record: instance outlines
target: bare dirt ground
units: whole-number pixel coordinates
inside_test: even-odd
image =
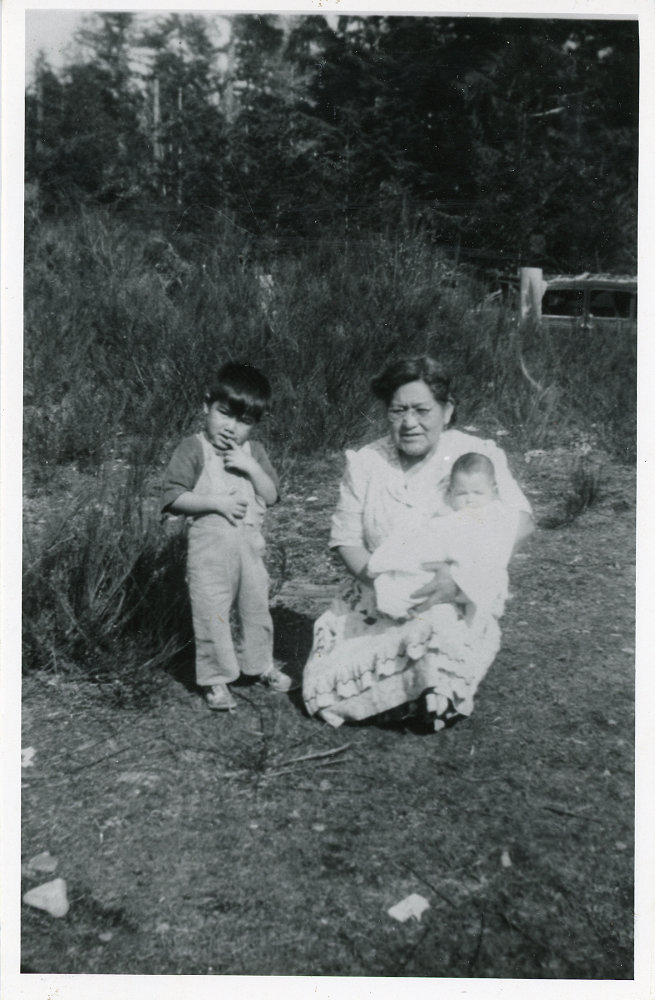
[[[630,469],[605,464],[599,501],[566,526],[539,530],[511,567],[512,598],[503,621],[503,648],[480,690],[473,718],[439,734],[371,725],[334,730],[306,717],[297,696],[272,695],[258,687],[237,686],[238,711],[228,718],[209,713],[184,672],[160,673],[148,703],[120,708],[111,688],[64,675],[29,675],[24,682],[23,746],[35,749],[32,765],[23,769],[23,842],[24,890],[57,876],[66,879],[71,909],[60,919],[25,905],[23,921],[23,970],[42,973],[209,974],[631,979],[633,918],[634,476]],[[312,624],[340,577],[326,550],[329,519],[342,462],[336,455],[294,466],[270,523],[278,654],[297,678],[310,645]],[[542,520],[563,508],[572,456],[553,452],[512,463]],[[430,904],[419,920],[397,923],[386,910],[413,892]],[[45,850],[57,859],[57,870],[48,876],[30,871],[27,861]]]

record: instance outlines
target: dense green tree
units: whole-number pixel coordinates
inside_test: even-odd
[[[75,193],[109,203],[138,202],[148,211],[160,208],[193,225],[208,226],[219,215],[251,233],[254,243],[331,238],[348,246],[373,231],[422,225],[435,241],[473,260],[513,269],[520,263],[541,264],[552,270],[635,268],[638,113],[638,35],[636,22],[550,19],[382,16],[306,16],[244,15],[228,18],[222,45],[215,33],[216,19],[172,13],[155,19],[143,30],[131,14],[101,14],[89,18],[78,38],[85,54],[57,75],[41,60],[27,102],[26,170],[50,202],[69,203]]]
[[[64,88],[59,78],[54,72],[44,55],[40,52],[34,67],[34,82],[26,94],[25,113],[25,146],[26,180],[34,190],[34,198],[49,206],[56,201],[61,183],[60,118],[64,95]]]
[[[505,48],[489,46],[475,68],[470,68],[463,80],[466,96],[466,119],[472,132],[470,161],[471,201],[462,229],[468,243],[476,236],[520,263],[541,263],[560,269],[618,267],[622,259],[620,232],[626,223],[627,198],[636,197],[637,134],[635,109],[637,57],[634,26],[623,24],[587,24],[582,34],[576,23],[555,21],[535,28],[532,22],[500,22],[494,26],[505,42]]]
[[[59,79],[42,60],[36,67],[35,81],[28,96],[26,163],[28,178],[38,182],[48,202],[65,204],[79,197],[110,203],[133,198],[139,191],[141,166],[145,149],[140,126],[142,99],[129,71],[130,30],[132,14],[102,14],[94,17],[80,30],[79,41],[93,52],[94,58],[75,62],[66,67]]]
[[[302,72],[286,57],[287,43],[294,20],[260,15],[236,17],[232,19],[226,101],[229,125],[226,155],[226,196],[239,224],[252,235],[254,245],[307,234],[306,216],[314,201],[312,189],[312,140],[307,141],[302,114],[304,83]]]
[[[636,110],[638,57],[636,23],[482,18],[342,17],[331,37],[323,40],[320,59],[309,87],[317,134],[324,137],[322,153],[328,162],[339,163],[341,200],[346,203],[356,189],[358,209],[370,212],[376,193],[393,192],[428,221],[437,241],[459,245],[473,257],[503,259],[513,266],[535,260],[563,268],[617,266],[634,240],[637,147]]]
[[[167,206],[187,216],[187,221],[204,218],[222,202],[224,188],[225,124],[220,106],[220,88],[217,65],[218,47],[210,38],[206,18],[173,14],[160,19],[139,36],[140,51],[151,53],[141,77],[147,96],[144,127],[148,136],[151,160],[149,174],[151,192]]]

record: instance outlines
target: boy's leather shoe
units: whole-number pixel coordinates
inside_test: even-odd
[[[232,696],[226,684],[218,684],[210,685],[205,690],[205,700],[207,705],[211,710],[218,711],[235,711],[237,703]]]

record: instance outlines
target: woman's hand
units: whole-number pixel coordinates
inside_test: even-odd
[[[455,603],[462,598],[462,592],[453,580],[449,562],[445,562],[423,563],[421,569],[435,573],[433,579],[411,595],[411,600],[421,600],[420,604],[416,606],[414,610],[422,611],[436,604],[447,603]]]
[[[535,531],[535,526],[534,521],[531,515],[524,511],[520,511],[518,517],[517,532],[512,553],[513,556],[521,546],[524,541]]]

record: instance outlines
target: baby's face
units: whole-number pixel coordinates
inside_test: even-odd
[[[478,509],[485,506],[496,497],[496,489],[495,485],[484,472],[477,471],[468,473],[458,472],[452,480],[449,492],[449,502],[453,510],[459,511],[465,508]]]

